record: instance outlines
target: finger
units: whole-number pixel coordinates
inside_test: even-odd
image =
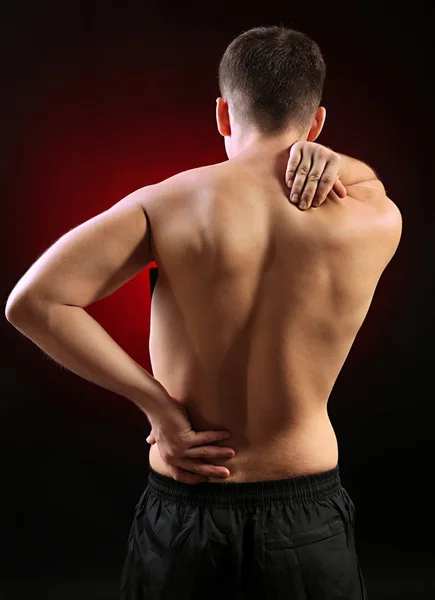
[[[286,170],[285,179],[288,187],[291,188],[294,180],[295,174],[300,162],[302,157],[302,153],[300,149],[299,145],[295,144],[291,147],[289,159]]]
[[[192,473],[203,476],[208,477],[215,477],[226,478],[230,475],[230,471],[225,467],[213,465],[204,462],[199,460],[193,459],[181,459],[177,461],[177,466]]]
[[[174,480],[187,484],[194,485],[207,481],[205,477],[196,475],[190,472],[180,468],[176,467],[171,467],[169,470]]]
[[[190,439],[186,441],[191,445],[189,446],[196,446],[203,445],[211,443],[230,438],[231,436],[230,432],[226,431],[203,431],[199,432],[192,432],[191,436],[194,443],[190,443]]]
[[[347,191],[345,187],[339,179],[337,179],[334,184],[333,189],[335,191],[339,198],[345,198],[347,195]]]
[[[304,158],[298,167],[293,184],[290,191],[290,201],[295,204],[298,203],[305,185],[308,175],[311,169],[311,159]]]
[[[326,166],[326,159],[314,158],[310,171],[307,176],[305,185],[301,195],[301,201],[298,207],[303,210],[310,208],[317,191],[318,186]]]
[[[209,459],[216,458],[230,458],[235,456],[235,452],[232,448],[228,448],[216,446],[196,446],[187,449],[184,453],[186,457],[193,458]]]
[[[338,195],[336,194],[334,190],[331,190],[326,198],[329,199],[337,201],[340,199]]]
[[[337,175],[336,167],[328,162],[323,172],[316,191],[316,194],[313,201],[313,206],[320,206],[326,199],[329,193],[332,189],[334,185]]]

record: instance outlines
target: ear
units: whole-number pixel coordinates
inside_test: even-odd
[[[216,115],[217,127],[220,134],[224,137],[231,135],[231,128],[230,124],[228,102],[220,97],[218,97],[217,100],[216,111]]]
[[[311,142],[317,139],[323,128],[325,122],[326,116],[326,109],[323,107],[319,107],[316,112],[316,114],[313,120],[307,137],[307,141]]]

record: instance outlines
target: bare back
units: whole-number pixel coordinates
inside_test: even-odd
[[[346,198],[339,202],[329,200],[319,208],[303,212],[289,202],[284,186],[272,173],[259,172],[246,163],[231,161],[189,172],[188,195],[182,189],[174,201],[147,206],[152,235],[152,251],[159,268],[159,276],[152,300],[150,350],[153,373],[173,397],[185,403],[194,429],[228,429],[233,437],[219,444],[235,448],[236,457],[210,461],[229,468],[231,475],[225,482],[273,479],[318,472],[333,468],[338,462],[337,442],[327,412],[328,397],[369,308],[379,278],[394,253],[379,216],[387,210],[370,198]],[[165,475],[169,474],[155,444],[150,451],[150,466]],[[210,482],[223,483],[221,478],[209,478]]]

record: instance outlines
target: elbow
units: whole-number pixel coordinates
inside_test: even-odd
[[[15,326],[22,323],[27,320],[30,312],[31,300],[27,294],[21,294],[17,295],[12,292],[7,301],[5,311],[5,316],[8,322]]]
[[[5,316],[8,322],[14,325],[16,323],[22,318],[23,308],[20,304],[9,298],[6,304],[5,312]]]

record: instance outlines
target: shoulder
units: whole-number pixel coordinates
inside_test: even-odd
[[[190,169],[173,175],[166,179],[154,184],[146,186],[137,191],[137,198],[145,209],[152,209],[158,206],[169,205],[175,208],[206,194],[209,194],[218,188],[227,178],[227,170],[224,162],[211,165]]]
[[[228,171],[227,163],[219,163],[195,168],[178,173],[156,184],[156,188],[165,189],[180,188],[184,190],[193,190],[198,189],[198,186],[206,184],[211,186],[215,184],[218,184],[226,179]]]
[[[402,230],[402,223],[403,225],[402,215],[399,208],[389,197],[385,196],[383,200],[382,217],[382,225],[386,230],[390,232],[394,235],[400,237]]]
[[[350,186],[347,193],[357,202],[359,210],[364,210],[368,218],[372,220],[372,224],[384,234],[393,236],[393,238],[401,235],[402,227],[402,215],[397,205],[387,195],[383,184],[377,180],[363,185]]]
[[[347,187],[347,196],[337,202],[346,239],[351,238],[356,242],[365,239],[375,241],[377,247],[382,248],[388,253],[394,254],[399,244],[402,232],[402,216],[398,207],[386,194],[385,189],[381,182],[374,182],[374,185],[356,185]]]
[[[384,199],[384,204],[380,226],[384,240],[388,246],[392,255],[396,252],[400,242],[402,234],[402,215],[397,205],[389,198],[386,195]]]

